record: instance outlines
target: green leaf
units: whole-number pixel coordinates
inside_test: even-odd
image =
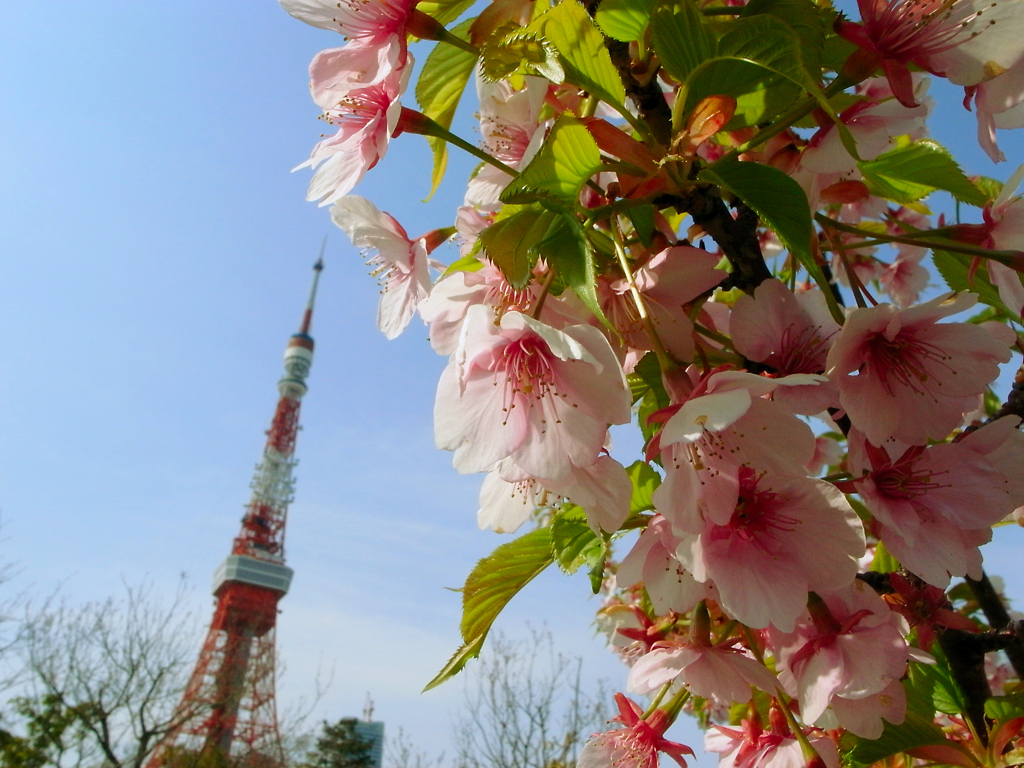
[[[1024,694],[1019,693],[1006,696],[992,697],[986,700],[984,707],[986,716],[994,720],[997,726],[1012,719],[1024,717]]]
[[[785,81],[806,91],[835,122],[844,146],[856,158],[857,148],[846,126],[839,119],[819,84],[819,71],[812,72],[805,66],[801,38],[790,25],[769,13],[740,18],[730,23],[718,42],[717,51],[689,72],[673,109],[673,126],[679,129],[691,109],[703,98],[719,93],[737,97],[740,118],[747,120],[760,113],[760,120],[772,116],[796,96],[795,89],[783,87]],[[751,66],[764,70],[763,76]]]
[[[649,351],[634,368],[633,372],[628,375],[627,379],[630,385],[633,403],[652,391],[659,408],[669,406],[669,399],[662,380],[661,368],[655,353]]]
[[[653,510],[652,494],[661,483],[661,479],[657,472],[648,464],[639,459],[626,469],[633,485],[633,491],[630,506],[630,514],[636,514],[641,512]]]
[[[553,202],[560,208],[570,210],[574,208],[583,184],[600,169],[601,162],[599,149],[590,132],[574,117],[565,112],[556,122],[537,154],[515,180],[501,193],[500,200],[505,203],[521,204],[539,201]],[[563,4],[575,5],[575,0],[564,0]]]
[[[932,140],[921,140],[883,154],[873,160],[859,163],[867,185],[872,193],[903,204],[914,202],[921,199],[937,189],[948,191],[961,201],[981,207],[988,201],[987,195],[967,178],[955,161],[942,146]]]
[[[861,739],[849,755],[853,763],[870,765],[893,755],[915,748],[946,743],[945,733],[934,723],[935,710],[931,700],[934,688],[934,678],[927,676],[925,665],[913,662],[909,666],[910,677],[902,682],[907,694],[907,710],[904,722],[900,725],[884,722],[883,735],[876,740]]]
[[[885,547],[883,542],[879,541],[876,547],[875,553],[870,568],[871,571],[881,573],[892,573],[899,570],[900,564],[898,560],[892,556]]]
[[[813,229],[809,204],[805,193],[796,181],[786,174],[770,166],[749,162],[729,161],[716,163],[700,172],[699,179],[717,184],[733,193],[757,213],[765,225],[772,229],[786,248],[792,253],[822,289],[833,315],[840,321],[844,316],[836,301],[820,266],[815,259],[811,246]]]
[[[461,645],[441,670],[424,688],[423,693],[440,685],[460,672],[469,660],[478,656],[486,636],[480,636],[474,642]]]
[[[540,528],[500,546],[489,556],[479,561],[469,576],[463,589],[463,615],[460,628],[464,642],[441,671],[424,690],[436,687],[459,672],[469,659],[477,656],[494,621],[511,599],[527,584],[553,562],[551,528]]]
[[[596,595],[600,593],[604,583],[604,577],[606,558],[606,553],[588,569],[588,574],[593,594]]]
[[[948,662],[940,645],[935,643],[931,650],[936,660],[934,664],[918,664],[921,677],[930,681],[933,686],[932,691],[932,703],[936,710],[948,714],[962,714],[967,708],[966,700],[958,685],[953,678]]]
[[[649,416],[664,407],[659,401],[656,392],[652,389],[648,389],[641,399],[638,411],[638,419],[642,435],[646,444],[653,436],[660,426],[648,423]],[[654,459],[655,462],[660,464],[660,456]]]
[[[629,208],[627,213],[633,225],[635,231],[642,244],[646,247],[650,247],[655,230],[654,207],[648,205]]]
[[[692,0],[661,0],[655,7],[651,21],[652,45],[663,66],[673,78],[683,83],[698,66],[715,56],[717,52],[717,41],[709,25]]]
[[[446,277],[456,272],[474,272],[483,269],[484,263],[473,255],[469,255],[460,258],[448,266],[441,278]]]
[[[607,36],[623,42],[629,42],[642,40],[650,20],[653,7],[653,0],[603,0],[597,10],[595,18],[598,25]]]
[[[870,765],[891,756],[914,748],[946,743],[946,739],[941,729],[931,720],[927,719],[916,713],[908,711],[904,722],[898,726],[885,721],[882,735],[876,740],[861,739],[848,756],[855,764]]]
[[[798,183],[785,173],[770,166],[749,162],[732,161],[724,163],[716,163],[700,172],[700,179],[714,183],[730,191],[756,212],[766,226],[774,230],[784,245],[803,262],[813,261],[811,242],[813,230],[810,209],[806,195]]]
[[[537,30],[556,47],[568,65],[567,78],[590,93],[611,104],[622,105],[625,99],[624,86],[604,44],[604,37],[580,3],[575,0],[563,0],[534,21],[529,28]]]
[[[994,201],[1003,189],[1003,182],[990,177],[982,176],[972,178],[972,181],[985,196],[988,201]]]
[[[685,97],[678,100],[673,116],[675,125],[681,125],[684,117],[703,99],[711,95],[721,94],[736,97],[742,120],[758,122],[773,116],[791,103],[803,89],[822,99],[817,82],[804,67],[800,39],[790,26],[774,16],[763,14],[739,19],[730,24],[726,33],[720,38],[716,56],[702,63],[690,73],[684,85]]]
[[[907,696],[907,712],[913,712],[925,719],[934,719],[935,709],[933,702],[934,680],[926,674],[923,663],[913,662],[908,665],[907,676],[903,683]]]
[[[841,71],[844,65],[851,55],[857,50],[857,46],[839,35],[833,32],[833,22],[837,15],[833,12],[829,14],[833,21],[826,21],[826,27],[827,31],[823,39],[822,66],[827,69],[837,72]]]
[[[604,540],[589,527],[584,510],[572,504],[559,512],[551,523],[551,537],[552,549],[556,562],[564,572],[571,575],[584,565],[590,569],[604,562],[606,546]]]
[[[596,317],[604,319],[604,314],[599,303],[596,291],[596,272],[594,264],[594,251],[579,221],[572,214],[557,214],[543,239],[536,246],[537,253],[547,261],[561,281],[572,289]]]
[[[449,129],[463,92],[473,72],[477,60],[474,55],[450,45],[438,44],[433,49],[425,62],[416,85],[416,98],[422,112],[444,128]],[[447,163],[447,143],[443,138],[427,136],[433,155],[432,187],[427,199],[433,196],[444,175]],[[454,35],[468,41],[468,30],[474,19],[469,19],[451,30]]]
[[[772,16],[786,23],[796,34],[800,41],[802,60],[809,73],[816,78],[820,72],[825,30],[821,9],[812,0],[752,0],[743,9],[741,17],[749,17],[764,14]]]
[[[537,258],[536,246],[546,234],[556,214],[535,205],[522,208],[505,208],[506,215],[481,232],[479,240],[488,257],[502,272],[512,287],[521,288],[526,284],[530,276],[530,272]]]
[[[557,84],[564,81],[565,75],[557,49],[537,32],[522,28],[513,22],[507,22],[496,29],[484,44],[481,50],[481,71],[484,79],[495,82],[508,78],[514,75],[533,74],[543,77]]]
[[[933,261],[937,269],[951,290],[958,291],[969,291],[977,294],[980,302],[996,308],[1012,317],[1012,314],[999,297],[998,290],[992,285],[987,276],[987,268],[976,270],[972,280],[969,274],[969,270],[972,257],[967,255],[938,250],[933,250]]]
[[[687,84],[683,98],[677,103],[683,108],[675,110],[675,124],[681,125],[685,115],[689,115],[701,100],[711,95],[728,95],[736,99],[737,106],[734,116],[726,126],[728,130],[737,130],[764,122],[779,114],[794,102],[801,92],[798,86],[765,68],[744,60],[733,58],[715,58],[699,68]]]
[[[424,0],[416,4],[416,9],[432,17],[445,26],[456,19],[466,10],[472,6],[475,0]]]
[[[504,606],[528,583],[552,563],[551,532],[546,528],[539,528],[496,548],[492,554],[479,561],[467,579],[463,592],[463,615],[461,626],[462,638],[468,643],[486,634]]]

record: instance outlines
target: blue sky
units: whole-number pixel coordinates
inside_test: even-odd
[[[459,682],[420,696],[419,692],[458,644],[459,597],[443,588],[460,586],[471,567],[503,539],[475,528],[478,476],[459,477],[433,443],[431,415],[435,382],[445,362],[431,351],[419,321],[389,344],[373,325],[378,294],[364,264],[324,210],[304,201],[309,171],[288,172],[305,159],[322,128],[306,88],[308,62],[318,50],[338,44],[338,38],[289,18],[275,3],[125,2],[17,4],[6,9],[0,60],[0,329],[0,508],[3,528],[0,561],[13,564],[17,576],[2,588],[43,597],[58,588],[73,601],[99,600],[149,578],[158,594],[171,596],[182,572],[194,587],[188,602],[197,614],[197,647],[210,612],[209,579],[235,534],[274,405],[284,343],[297,326],[320,240],[330,234],[314,327],[317,348],[299,441],[298,489],[288,522],[287,557],[297,574],[279,621],[279,650],[287,668],[278,691],[283,706],[312,691],[316,668],[335,669],[335,680],[315,714],[330,719],[360,712],[368,690],[391,734],[401,725],[421,749],[449,752],[450,712],[462,699]],[[430,204],[419,204],[429,189],[429,154],[422,137],[402,136],[356,191],[399,218],[412,236],[450,223],[473,161],[453,153],[446,182]],[[546,621],[562,650],[584,654],[591,674],[621,681],[625,672],[594,637],[587,579],[551,572],[520,596],[497,626],[514,637]],[[976,147],[973,121],[954,99],[932,123],[936,135],[957,150],[969,172],[1006,177],[1023,157],[1017,136],[1002,137],[1011,162],[996,171]],[[1019,530],[1010,530],[987,557],[1020,602]],[[472,104],[458,123],[468,137]],[[695,741],[683,728],[676,738]]]

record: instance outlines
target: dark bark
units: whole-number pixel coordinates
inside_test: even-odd
[[[1007,416],[1016,416],[1024,420],[1024,366],[1023,364],[1016,374],[1014,383],[1005,403],[1000,408],[991,418],[989,422]]]
[[[765,280],[772,278],[761,251],[757,229],[759,222],[758,216],[742,202],[736,201],[734,206],[738,214],[734,218],[723,200],[709,189],[695,191],[686,197],[684,209],[690,214],[696,224],[714,239],[728,259],[733,269],[727,283],[750,294]]]
[[[645,78],[646,82],[641,82],[632,75],[628,43],[606,38],[606,46],[623,83],[626,94],[634,103],[642,120],[647,124],[656,140],[664,147],[670,147],[672,137],[671,110],[659,85],[655,76]]]
[[[981,579],[976,581],[969,577],[965,579],[979,605],[984,613],[989,624],[994,630],[1001,630],[1011,625],[1011,619],[1002,600],[986,575],[984,573]],[[1024,649],[1019,640],[1015,643],[1011,643],[1003,648],[1019,679],[1024,679]]]

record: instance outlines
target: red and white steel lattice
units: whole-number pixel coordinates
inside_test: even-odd
[[[255,768],[280,768],[284,763],[275,703],[275,627],[278,602],[288,590],[293,571],[284,565],[284,539],[287,510],[293,496],[294,483],[292,474],[301,400],[307,389],[305,381],[311,366],[314,343],[309,333],[315,296],[323,260],[314,265],[314,280],[299,332],[290,338],[284,356],[285,376],[277,383],[280,395],[262,458],[251,483],[252,495],[230,554],[215,572],[213,592],[217,602],[209,631],[177,711],[177,723],[153,753],[145,768],[217,768],[221,766],[243,766]]]

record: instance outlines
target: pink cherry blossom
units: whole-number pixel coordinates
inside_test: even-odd
[[[919,104],[913,107],[908,107],[895,100],[884,79],[873,79],[865,82],[858,90],[866,97],[843,111],[839,116],[857,146],[858,154],[862,160],[872,160],[893,147],[898,137],[915,134],[922,130],[931,107],[930,100],[924,99],[929,84],[928,77],[917,75],[914,80],[914,95]],[[855,170],[857,161],[843,146],[838,129],[830,122],[814,134],[801,156],[800,162],[802,167],[818,173],[841,173]]]
[[[990,260],[985,263],[990,280],[998,292],[1001,301],[1011,312],[1018,316],[1024,315],[1024,284],[1022,284],[1020,273],[1013,269],[997,262]]]
[[[937,323],[941,319],[969,308],[978,300],[974,294],[945,295],[903,311],[887,304],[853,310],[827,356],[828,375],[839,387],[841,403],[854,425],[863,431],[874,445],[881,445],[889,436],[910,444],[923,445],[930,439],[941,439],[961,423],[962,414],[974,408],[974,400],[999,373],[998,364],[1010,360],[1010,349],[982,328],[964,323]]]
[[[572,466],[569,474],[562,478],[542,481],[549,489],[583,509],[590,527],[597,533],[601,531],[616,532],[629,515],[633,488],[632,483],[623,465],[608,455],[602,455],[593,463],[584,467]]]
[[[891,553],[909,570],[932,585],[946,586],[951,576],[971,575],[980,579],[981,557],[977,547],[991,538],[990,527],[1024,501],[1021,475],[1012,458],[1024,449],[1024,437],[1016,429],[1016,417],[1005,417],[972,433],[955,443],[911,447],[894,460],[887,451],[867,444],[855,429],[851,431],[850,470],[856,475],[871,470],[854,484],[880,528],[880,537]]]
[[[835,439],[825,436],[818,436],[815,441],[815,451],[811,461],[805,465],[810,476],[816,476],[830,467],[837,465],[842,458],[843,454],[841,447]]]
[[[823,373],[828,352],[840,328],[829,312],[820,289],[793,294],[779,279],[769,279],[758,285],[753,296],[745,295],[738,297],[729,323],[736,350],[747,358],[764,364],[781,376],[799,373],[814,374]],[[830,382],[779,388],[772,394],[775,400],[788,406],[796,413],[807,415],[819,413],[838,404],[838,389]]]
[[[483,148],[494,157],[516,171],[526,166],[539,147],[545,132],[539,129],[538,119],[548,87],[547,81],[542,78],[526,76],[522,88],[516,89],[507,81],[491,83],[478,76],[477,85],[480,107],[480,130]],[[508,174],[490,165],[484,165],[469,181],[464,204],[490,211],[500,208],[499,195],[512,179]]]
[[[664,752],[683,768],[687,768],[684,755],[694,755],[690,747],[662,738],[671,722],[662,710],[656,710],[647,720],[643,719],[641,708],[618,692],[615,698],[620,714],[613,719],[623,724],[622,728],[593,735],[586,743],[580,753],[577,768],[659,768],[659,752]]]
[[[900,245],[897,250],[897,258],[887,267],[878,280],[882,288],[897,307],[906,308],[916,302],[920,294],[927,286],[929,279],[929,273],[920,263],[925,254],[924,250],[917,247]]]
[[[907,107],[916,106],[909,63],[948,78],[957,85],[975,85],[993,77],[1010,67],[1024,52],[1020,14],[1015,2],[984,0],[857,0],[863,23],[840,21],[836,26],[838,33],[861,48],[859,65],[868,70],[881,66],[896,98]]]
[[[785,633],[769,628],[769,641],[775,657],[780,682],[788,693],[798,699],[802,718],[807,722],[816,722],[835,696],[860,699],[877,694],[902,677],[906,671],[908,648],[905,636],[910,630],[905,621],[896,613],[863,581],[855,580],[852,584],[839,590],[821,593],[819,598],[811,601],[811,613],[800,618],[793,632]]]
[[[430,342],[435,351],[443,355],[450,355],[457,347],[464,319],[469,308],[477,303],[493,307],[499,317],[506,311],[527,312],[534,301],[534,293],[528,288],[515,289],[509,284],[502,273],[490,263],[480,262],[480,268],[474,271],[455,271],[439,279],[421,308],[421,315],[430,327]]]
[[[593,326],[577,325],[558,330],[517,312],[506,312],[497,323],[492,308],[476,305],[469,307],[459,345],[439,381],[434,412],[437,447],[455,451],[453,463],[461,473],[486,471],[503,458],[510,458],[529,475],[559,480],[572,473],[572,467],[589,467],[602,452],[608,425],[630,421],[630,395],[622,372],[605,337]]]
[[[883,596],[892,609],[905,618],[912,629],[917,631],[917,645],[924,651],[930,649],[935,638],[937,629],[953,628],[971,632],[979,631],[977,625],[969,618],[953,610],[944,590],[898,572],[889,574],[889,583],[894,591]]]
[[[481,233],[494,222],[495,214],[488,212],[482,212],[469,205],[462,205],[457,210],[455,226],[458,234],[458,241],[461,256],[471,256]]]
[[[489,474],[482,486],[479,499],[478,524],[481,529],[489,527],[498,533],[513,532],[540,506],[549,506],[563,498],[582,508],[593,531],[615,532],[629,514],[632,485],[624,467],[610,456],[602,455],[588,467],[573,467],[566,477],[554,480],[533,477],[524,472],[509,459],[504,459]]]
[[[720,606],[728,615],[753,628],[765,628],[771,625],[784,632],[792,632],[798,617],[803,613],[808,591],[833,590],[849,585],[857,574],[857,559],[864,554],[865,541],[860,522],[844,495],[830,483],[805,477],[757,474],[746,467],[739,470],[739,499],[731,518],[721,525],[710,521],[700,534],[683,536],[676,555],[698,582],[712,581],[718,589]]]
[[[672,531],[672,527],[664,517],[656,515],[649,523],[636,543],[620,564],[617,574],[619,584],[626,587],[643,582],[656,613],[660,615],[673,611],[684,613],[692,609],[700,600],[714,596],[708,585],[699,584],[683,567],[675,555],[679,540]]]
[[[621,660],[630,664],[647,650],[645,645],[633,639],[631,635],[637,631],[643,631],[643,624],[635,607],[613,598],[605,603],[597,612],[595,620],[596,630],[606,636],[609,649],[620,656]],[[619,631],[626,629],[626,633]]]
[[[427,247],[424,239],[410,240],[402,226],[391,216],[378,210],[370,201],[358,196],[348,195],[337,201],[331,211],[332,221],[349,235],[354,245],[370,255],[367,261],[381,284],[382,292],[377,315],[377,325],[389,340],[395,338],[407,327],[418,304],[429,294],[430,282]]]
[[[643,296],[657,334],[666,350],[679,361],[690,362],[694,353],[693,324],[683,306],[720,283],[727,273],[715,268],[720,257],[690,246],[672,246],[658,253],[634,272],[634,280]],[[624,368],[630,372],[644,354],[655,347],[639,314],[627,280],[621,279],[613,282],[598,280],[598,287],[602,308],[625,342],[628,351]]]
[[[1024,127],[1024,56],[1005,72],[992,79],[975,86],[967,87],[964,105],[970,110],[972,99],[977,113],[979,143],[993,162],[1001,162],[1007,159],[997,145],[996,129],[1010,129]]]
[[[389,141],[398,126],[402,108],[399,99],[410,73],[408,69],[402,74],[394,73],[378,84],[350,91],[323,115],[324,121],[339,128],[336,134],[318,143],[307,161],[299,165],[296,169],[309,166],[316,169],[307,194],[307,200],[319,200],[321,206],[330,204],[347,194],[379,160],[386,153]]]
[[[1006,183],[998,196],[984,211],[985,224],[977,225],[982,231],[979,239],[982,246],[998,250],[1024,250],[1024,199],[1015,194],[1024,177],[1024,166],[1020,166]],[[1024,292],[1019,271],[990,259],[985,263],[991,280],[998,291],[1002,301],[1012,311],[1019,315],[1024,307]]]
[[[689,641],[658,641],[649,652],[636,661],[630,671],[628,684],[630,690],[642,694],[647,694],[678,678],[697,696],[710,699],[724,706],[751,699],[751,686],[773,694],[777,688],[776,677],[748,652],[729,644],[706,646]]]
[[[853,247],[853,242],[863,238],[847,233],[837,233],[834,238],[839,243],[843,244],[843,251],[836,250],[833,254],[831,261],[831,267],[839,283],[849,288],[851,281],[848,271],[852,271],[857,281],[864,286],[881,279],[885,272],[886,265],[876,256],[877,248],[873,247]]]
[[[807,424],[801,421],[787,407],[762,398],[782,386],[812,384],[824,377],[804,374],[772,379],[736,371],[719,371],[699,380],[688,399],[672,413],[650,447],[654,453],[660,450],[666,470],[665,480],[654,493],[654,502],[659,511],[675,526],[690,533],[701,533],[707,519],[722,525],[732,518],[739,496],[739,474],[742,467],[784,475],[806,475],[805,465],[814,457],[814,436]],[[763,439],[770,434],[773,440]]]
[[[515,288],[510,285],[502,272],[489,262],[481,262],[479,269],[472,271],[455,271],[439,279],[419,309],[421,316],[430,327],[430,343],[438,354],[448,355],[455,351],[465,316],[470,306],[480,304],[492,307],[499,318],[507,311],[528,312],[540,293],[540,285],[534,282],[523,288]],[[540,319],[552,327],[559,328],[584,322],[587,314],[573,305],[574,295],[569,292],[559,297],[547,296]]]
[[[513,533],[528,519],[538,507],[546,506],[549,494],[544,487],[533,478],[511,482],[502,478],[500,470],[496,469],[487,474],[479,493],[479,509],[477,515],[479,529],[491,528],[495,533]]]
[[[408,61],[406,38],[409,19],[415,5],[415,0],[279,0],[283,8],[292,16],[315,27],[338,32],[352,42],[341,48],[324,51],[317,55],[310,66],[312,89],[319,105],[321,97],[335,98],[350,90],[378,84],[393,72],[407,65]]]
[[[719,768],[807,768],[808,762],[804,756],[800,744],[788,731],[766,730],[748,720],[744,720],[742,730],[713,724],[705,733],[704,750],[720,754]],[[829,739],[811,731],[808,735],[808,740],[826,768],[839,768],[839,757],[835,744]]]
[[[884,731],[884,720],[898,726],[905,721],[907,705],[906,691],[899,680],[891,680],[882,691],[865,697],[856,699],[837,696],[832,699],[831,709],[839,726],[865,739],[878,739]]]

